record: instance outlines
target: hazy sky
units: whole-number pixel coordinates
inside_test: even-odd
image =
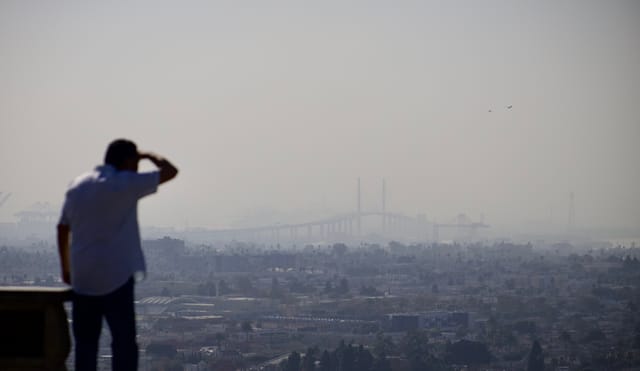
[[[576,225],[640,227],[640,1],[312,1],[0,1],[0,191],[14,194],[0,210],[0,221],[13,220],[13,214],[39,201],[59,205],[69,180],[100,163],[106,146],[112,138],[126,137],[171,159],[182,170],[178,178],[141,203],[141,224],[164,226],[226,226],[249,214],[273,210],[296,214],[349,211],[355,208],[356,177],[362,177],[364,209],[379,209],[381,177],[388,179],[388,209],[447,221],[462,211],[477,219],[483,212],[488,223],[517,223],[536,220],[566,225],[570,191],[575,192]]]

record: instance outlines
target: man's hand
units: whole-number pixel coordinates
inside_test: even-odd
[[[70,285],[71,284],[70,261],[70,250],[69,246],[71,231],[70,226],[62,224],[57,225],[57,233],[58,251],[60,256],[61,268],[61,277],[63,282]]]
[[[160,171],[160,184],[164,183],[174,178],[178,173],[178,169],[166,159],[158,155],[151,152],[138,151],[138,159],[141,160],[147,159],[151,161]]]

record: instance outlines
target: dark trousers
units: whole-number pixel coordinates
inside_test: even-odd
[[[112,338],[112,371],[136,371],[138,364],[138,347],[136,341],[136,330],[134,304],[134,281],[132,277],[122,286],[109,294],[98,296],[92,296],[75,294],[73,300],[73,331],[75,342],[75,370],[80,371],[95,371],[97,367],[97,360],[99,339],[102,327],[102,319],[105,318],[109,327]]]

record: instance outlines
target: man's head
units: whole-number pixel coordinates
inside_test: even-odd
[[[137,171],[138,167],[138,153],[136,144],[130,140],[124,139],[118,139],[111,142],[108,147],[105,156],[104,163],[112,166],[119,170],[124,170]]]

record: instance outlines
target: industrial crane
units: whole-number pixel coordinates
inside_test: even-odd
[[[3,198],[3,192],[0,192],[0,207],[9,199],[12,194],[11,193],[7,193]]]

